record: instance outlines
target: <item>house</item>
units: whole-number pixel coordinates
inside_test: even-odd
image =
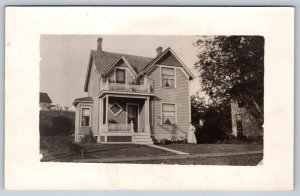
[[[47,93],[40,92],[40,102],[39,100],[40,109],[44,111],[52,109],[51,108],[52,100],[50,98]]]
[[[232,135],[236,137],[257,138],[261,137],[263,134],[263,129],[258,120],[251,113],[245,106],[243,101],[241,100],[237,100],[231,99],[231,110],[232,130]]]
[[[72,103],[76,108],[75,137],[75,141],[79,142],[83,136],[91,130],[97,138],[97,142],[104,143],[122,143],[153,144],[152,137],[158,140],[165,139],[185,139],[191,117],[189,91],[189,83],[194,77],[193,75],[171,48],[164,49],[161,47],[156,48],[156,57],[154,58],[108,52],[102,50],[102,44],[103,38],[97,39],[97,50],[91,50],[88,63],[84,87],[84,90],[89,96],[77,99]]]

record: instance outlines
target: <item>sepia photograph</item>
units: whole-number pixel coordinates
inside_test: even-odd
[[[73,190],[188,191],[290,191],[294,186],[294,14],[294,7],[118,7],[111,6],[39,7],[8,7],[5,11],[5,187],[9,190]]]
[[[226,165],[255,166],[263,162],[264,84],[264,36],[228,36],[218,35],[204,36],[198,35],[194,36],[108,35],[40,35],[40,116],[39,121],[41,162],[131,163],[137,164]]]

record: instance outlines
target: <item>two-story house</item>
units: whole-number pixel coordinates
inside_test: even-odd
[[[91,50],[86,75],[84,87],[84,91],[88,93],[88,97],[78,98],[72,103],[76,108],[75,137],[76,142],[91,130],[97,138],[97,142],[104,143],[122,143],[153,144],[151,136],[158,140],[165,139],[185,139],[191,119],[189,88],[189,82],[195,77],[174,52],[171,48],[164,49],[160,46],[156,50],[157,57],[153,58],[108,52],[102,50],[102,46],[103,38],[97,39],[97,50]]]

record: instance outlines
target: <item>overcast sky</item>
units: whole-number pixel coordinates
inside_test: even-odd
[[[40,91],[48,93],[54,104],[59,104],[63,106],[71,106],[74,100],[74,99],[87,96],[83,89],[90,50],[97,48],[97,37],[103,37],[103,43],[102,47],[104,51],[121,53],[151,57],[156,57],[156,48],[161,45],[164,49],[170,46],[179,57],[192,72],[196,76],[198,75],[193,68],[193,66],[197,59],[197,50],[193,45],[197,38],[196,36],[146,36],[142,35],[138,36],[112,35],[42,35],[40,42],[40,54],[41,58],[40,65]],[[193,94],[200,89],[200,84],[197,76],[191,83],[190,90],[190,94]]]

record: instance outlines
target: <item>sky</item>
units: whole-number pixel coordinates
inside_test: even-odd
[[[194,69],[193,66],[197,59],[197,48],[192,44],[197,40],[197,36],[157,36],[135,35],[41,35],[40,42],[40,91],[48,93],[53,103],[71,107],[74,100],[77,98],[88,96],[84,91],[84,84],[89,57],[90,50],[93,50],[97,48],[97,38],[102,36],[103,40],[102,47],[104,51],[151,57],[156,57],[156,49],[159,45],[164,48],[171,47],[178,56],[196,77],[190,84],[190,95],[195,94],[200,88],[200,84],[198,74]]]

